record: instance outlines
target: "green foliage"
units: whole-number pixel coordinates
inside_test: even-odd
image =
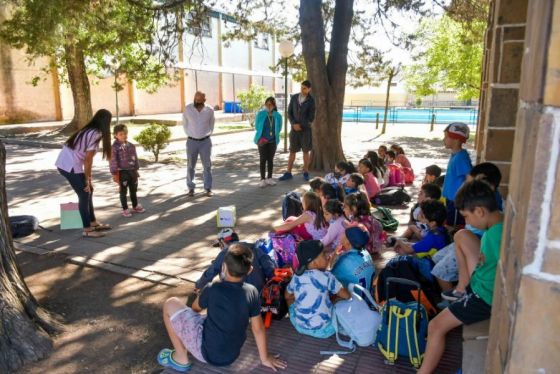
[[[249,90],[240,92],[236,95],[241,102],[241,107],[247,115],[250,122],[251,126],[254,126],[254,122],[257,111],[263,106],[265,101],[267,97],[273,96],[272,92],[266,91],[264,87],[259,85],[252,85]]]
[[[456,90],[460,99],[467,100],[479,97],[483,50],[483,36],[486,25],[484,21],[474,20],[468,25],[454,20],[447,16],[442,16],[438,22],[428,21],[423,22],[417,34],[419,44],[424,47],[416,48],[417,52],[415,58],[418,62],[406,68],[406,80],[410,89],[416,91],[418,97],[431,95],[442,89],[451,89]]]
[[[136,141],[147,151],[152,152],[155,158],[155,162],[158,162],[159,158],[159,154],[161,150],[165,149],[169,143],[171,136],[171,132],[167,126],[158,124],[151,124],[150,126],[140,132],[134,139]]]

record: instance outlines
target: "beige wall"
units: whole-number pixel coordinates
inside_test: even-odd
[[[176,82],[161,88],[155,93],[149,93],[143,90],[135,88],[134,90],[135,100],[135,115],[152,114],[175,113],[182,111],[181,102],[180,85]]]
[[[219,87],[219,73],[211,72],[204,72],[198,71],[195,76],[195,71],[191,70],[186,70],[187,74],[185,78],[186,104],[193,101],[195,91],[198,89],[206,94],[206,103],[213,107],[217,105],[220,105],[218,92],[217,88]]]

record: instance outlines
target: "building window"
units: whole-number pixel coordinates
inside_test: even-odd
[[[254,47],[257,48],[265,50],[269,50],[269,35],[264,33],[259,33],[254,41]]]
[[[211,38],[212,36],[211,20],[210,17],[205,17],[201,22],[194,19],[192,14],[189,13],[187,17],[187,22],[188,32],[193,35],[207,37]]]

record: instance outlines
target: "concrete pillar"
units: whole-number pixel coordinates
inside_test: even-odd
[[[560,229],[560,0],[528,0],[528,7],[526,31],[519,94],[515,104],[519,107],[516,118],[515,134],[501,258],[497,269],[493,308],[486,364],[486,373],[559,373],[560,329]],[[516,53],[503,51],[503,61],[513,57],[515,66],[517,60]],[[510,5],[508,12],[513,12]],[[506,112],[508,107],[501,109]]]

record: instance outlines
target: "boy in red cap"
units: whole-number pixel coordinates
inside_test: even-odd
[[[455,122],[448,125],[444,131],[444,137],[443,141],[446,149],[450,149],[452,153],[449,160],[442,191],[442,195],[446,199],[447,217],[447,225],[453,227],[460,226],[464,226],[465,222],[463,217],[455,207],[454,200],[457,192],[466,179],[472,168],[471,160],[467,150],[463,149],[463,145],[468,140],[470,131],[468,126],[464,123],[459,122]]]

